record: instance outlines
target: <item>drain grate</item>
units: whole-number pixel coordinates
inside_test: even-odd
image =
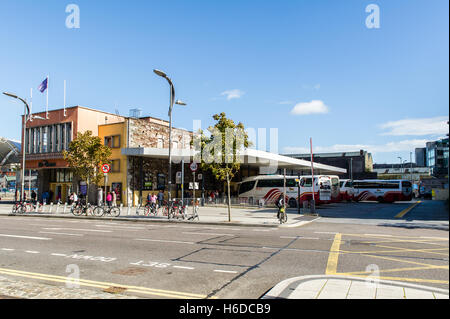
[[[134,267],[128,267],[128,268],[117,270],[111,273],[113,274],[129,276],[133,276],[141,274],[147,272],[147,270],[142,268]]]

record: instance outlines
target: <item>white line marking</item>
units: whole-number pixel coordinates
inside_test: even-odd
[[[16,249],[7,248],[3,248],[0,250],[7,251],[13,251]]]
[[[214,272],[227,273],[237,273],[237,271],[233,271],[219,270],[214,270]]]
[[[26,253],[37,254],[40,252],[38,251],[25,251]]]
[[[68,255],[64,254],[56,253],[51,253],[52,256],[58,256],[65,257]]]
[[[324,234],[337,234],[337,232],[315,232],[313,233]]]
[[[101,230],[85,229],[81,229],[65,228],[44,228],[42,229],[51,230],[66,230],[83,231],[96,232],[100,232],[109,233],[113,231],[109,230]]]
[[[44,240],[52,240],[52,238],[38,237],[25,236],[13,235],[4,234],[0,234],[0,237],[5,237],[20,238],[27,239]]]
[[[280,236],[280,238],[285,239],[296,239],[301,237],[298,236]]]
[[[136,230],[145,230],[145,228],[141,227],[135,227],[121,226],[111,225],[113,226],[107,225],[94,225],[97,227],[103,227],[116,228],[120,228]]]
[[[205,235],[222,236],[234,236],[236,235],[228,234],[212,233],[207,233],[191,232],[183,232],[183,234],[188,234],[201,235]]]
[[[364,234],[364,236],[372,236],[387,237],[392,237],[392,235],[386,234]]]
[[[172,266],[175,268],[184,269],[191,270],[195,269],[193,267],[179,266]]]
[[[65,233],[51,232],[47,232],[41,231],[38,233],[52,234],[61,235],[76,236],[85,236],[82,234],[77,234]]]
[[[436,237],[421,236],[420,237],[420,238],[433,239],[440,239],[447,240],[450,238]]]
[[[190,244],[194,244],[194,242],[175,241],[167,240],[148,239],[135,239],[133,240],[146,241],[158,242],[175,243]]]

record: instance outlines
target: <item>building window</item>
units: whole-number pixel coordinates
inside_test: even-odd
[[[120,160],[112,160],[111,163],[111,172],[120,172]]]
[[[104,144],[109,147],[112,148],[120,148],[120,135],[116,135],[112,136],[108,136],[104,138]]]

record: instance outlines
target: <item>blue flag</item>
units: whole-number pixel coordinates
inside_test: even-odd
[[[42,93],[47,89],[48,83],[48,78],[46,78],[40,85],[38,88],[38,90]]]

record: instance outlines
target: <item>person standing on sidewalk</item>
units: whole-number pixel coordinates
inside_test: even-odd
[[[108,192],[106,196],[106,202],[108,207],[111,207],[112,197],[111,192]]]

